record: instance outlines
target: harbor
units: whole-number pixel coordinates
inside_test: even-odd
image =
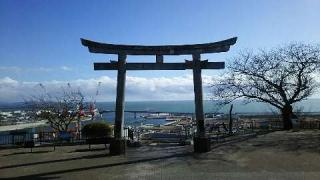
[[[145,144],[160,143],[193,144],[192,138],[196,132],[196,124],[193,113],[180,112],[138,111],[128,110],[130,111],[125,111],[125,116],[124,137],[129,140]],[[22,143],[27,140],[44,141],[47,139],[54,139],[50,126],[46,120],[43,120],[35,122],[29,120],[26,122],[20,121],[17,124],[11,125],[0,126],[0,145],[11,145]],[[273,130],[281,129],[282,127],[281,116],[272,114],[248,114],[244,113],[233,115],[233,125],[232,130],[233,134],[243,134],[258,131],[262,129]],[[216,114],[212,113],[206,113],[205,118],[205,131],[214,141],[221,137],[228,136],[230,119],[229,115],[220,113]],[[81,132],[81,127],[89,123],[104,121],[113,125],[114,111],[109,111],[95,111],[98,112],[102,112],[102,114],[98,113],[92,118],[90,114],[87,115],[81,118],[80,122],[80,126],[77,126],[77,121],[71,123],[68,131],[75,142],[79,142],[83,141],[78,132]],[[320,115],[314,112],[312,113],[306,113],[300,117],[298,128],[307,129],[320,129]],[[26,134],[22,136],[16,136],[14,143],[11,139],[15,133],[21,134],[22,131]],[[40,140],[39,138],[40,134],[48,134],[45,139]],[[20,115],[25,116],[26,112],[20,110]],[[131,137],[129,137],[129,130],[133,133]],[[10,117],[12,117],[9,112],[4,112]],[[17,115],[19,113],[13,113]],[[18,119],[22,118],[16,117]]]

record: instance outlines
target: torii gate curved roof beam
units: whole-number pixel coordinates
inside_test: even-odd
[[[82,45],[87,46],[89,50],[89,52],[93,53],[112,54],[140,55],[184,55],[197,54],[212,53],[227,52],[230,48],[230,46],[235,44],[237,40],[237,36],[232,38],[221,41],[210,43],[198,44],[176,45],[151,46],[137,45],[124,45],[114,44],[102,43],[84,39],[81,39]]]

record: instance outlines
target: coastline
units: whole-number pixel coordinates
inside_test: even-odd
[[[13,125],[0,126],[0,132],[11,131],[16,130],[20,130],[24,129],[33,128],[44,125],[47,125],[47,121],[46,120],[42,120],[42,121],[30,123],[25,123]]]

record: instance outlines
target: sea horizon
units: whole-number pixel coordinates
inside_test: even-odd
[[[125,110],[132,111],[138,111],[161,112],[171,112],[194,113],[194,100],[142,100],[140,101],[125,101]],[[237,100],[232,103],[234,107],[233,108],[233,113],[251,113],[255,114],[268,113],[276,113],[279,111],[277,109],[268,104],[259,102],[254,102],[246,103],[242,100]],[[294,111],[299,112],[320,112],[320,98],[311,98],[294,104]],[[218,107],[216,103],[217,101],[208,100],[204,100],[204,113],[225,113],[229,111],[230,103],[222,107],[220,106]],[[25,108],[25,102],[0,102],[0,110],[17,110]],[[111,110],[111,111],[115,109],[115,101],[111,101],[107,102],[102,101],[100,102],[96,102],[96,107],[100,110]]]

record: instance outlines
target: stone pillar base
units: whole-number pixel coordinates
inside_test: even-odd
[[[194,137],[194,152],[198,153],[202,153],[207,152],[211,150],[211,143],[210,138],[206,137]]]
[[[126,141],[123,139],[114,139],[110,144],[110,154],[113,155],[118,155],[125,154],[126,145]]]

